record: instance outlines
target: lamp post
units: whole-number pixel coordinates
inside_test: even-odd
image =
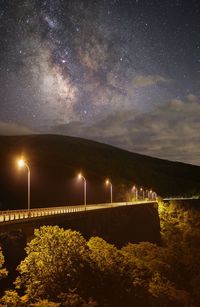
[[[149,199],[152,200],[152,192],[153,194],[152,188],[149,192]]]
[[[149,198],[149,191],[150,190],[146,189],[146,193],[145,198],[147,201]]]
[[[140,190],[142,193],[142,200],[144,200],[144,190],[141,186]]]
[[[87,182],[84,176],[80,173],[78,176],[78,179],[83,179],[84,185],[84,203],[85,209],[86,211],[87,197]]]
[[[23,158],[22,158],[18,160],[18,167],[21,168],[26,167],[28,172],[28,210],[30,210],[30,169],[28,165]]]
[[[157,196],[157,193],[153,191],[152,194],[152,200],[156,200]]]
[[[134,193],[134,198],[136,202],[138,196],[138,194],[137,196],[138,192],[136,187],[135,184],[132,188],[132,189]]]
[[[110,201],[112,205],[113,202],[113,190],[111,181],[108,179],[106,181],[106,185],[110,185]]]

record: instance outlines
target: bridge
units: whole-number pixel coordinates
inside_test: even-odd
[[[40,208],[29,209],[14,210],[0,211],[0,225],[11,222],[13,223],[25,220],[31,220],[39,218],[44,217],[67,214],[75,213],[94,210],[113,208],[128,206],[147,204],[153,204],[158,202],[155,200],[142,200],[144,201],[126,202],[108,203],[98,204],[78,205],[64,206]],[[163,201],[165,202],[176,201],[180,202],[189,200],[190,201],[199,199],[197,197],[177,197],[173,198],[164,198]]]
[[[70,229],[80,231],[85,238],[88,239],[92,236],[98,236],[115,245],[121,247],[130,242],[138,242],[147,241],[160,244],[160,223],[158,213],[158,204],[156,201],[142,200],[141,201],[129,202],[110,203],[69,206],[62,206],[21,210],[0,211],[0,239],[7,236],[8,240],[18,237],[24,237],[26,241],[30,241],[33,237],[35,229],[45,225],[57,225],[65,229]],[[11,246],[16,244],[11,242]]]
[[[74,213],[95,210],[113,208],[130,205],[136,205],[150,203],[155,203],[155,200],[154,202],[150,201],[140,201],[136,202],[121,202],[115,203],[93,204],[89,205],[83,206],[85,205],[63,206],[55,207],[39,208],[18,210],[14,210],[0,211],[0,224],[12,222],[13,223],[25,220],[29,220],[36,219],[41,217],[45,217],[57,215]]]

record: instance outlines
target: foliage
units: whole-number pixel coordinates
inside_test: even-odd
[[[87,275],[88,261],[88,248],[85,240],[78,231],[64,230],[56,226],[45,226],[35,230],[35,237],[28,245],[26,249],[27,255],[24,261],[21,262],[18,269],[20,273],[20,277],[17,278],[16,285],[19,288],[25,286],[25,291],[31,299],[42,298],[53,299],[61,293],[65,293],[70,289],[84,287],[85,277]]]
[[[70,290],[68,293],[62,294],[59,296],[61,303],[62,306],[71,307],[94,307],[98,305],[92,298],[88,298],[90,299],[87,301],[82,298],[75,290]]]
[[[0,243],[5,258],[5,262],[7,267],[9,270],[9,274],[16,269],[17,265],[24,259],[25,255],[24,249],[26,246],[26,239],[25,235],[22,230],[18,229],[14,230],[13,230],[5,232],[1,232],[0,235]]]
[[[120,251],[113,245],[108,243],[101,238],[97,237],[93,237],[88,241],[88,245],[90,249],[90,256],[93,263],[93,269],[95,273],[95,291],[93,291],[97,297],[98,301],[101,305],[107,302],[111,305],[111,304],[116,306],[122,304],[123,301],[126,300],[126,293],[125,289],[130,293],[131,285],[131,280],[127,270],[128,266],[127,265],[124,257]],[[117,292],[117,296],[112,294]]]
[[[166,257],[166,252],[164,248],[160,247],[155,244],[148,242],[142,242],[138,244],[132,244],[130,243],[123,248],[122,249],[123,253],[126,254],[127,257],[131,257],[133,262],[137,265],[137,267],[142,269],[143,271],[145,270],[149,272],[149,275],[153,274],[155,271],[166,275],[171,268],[168,263]]]
[[[123,268],[119,266],[121,265],[123,259],[121,258],[123,257],[118,249],[113,245],[108,243],[104,240],[101,238],[97,237],[93,237],[88,241],[88,245],[90,249],[90,256],[93,261],[94,261],[100,272],[111,272],[112,274],[121,275]]]
[[[1,248],[0,249],[0,279],[1,279],[7,276],[8,272],[7,272],[6,268],[2,267],[4,266],[4,261],[5,263],[4,258]]]
[[[154,298],[154,306],[160,306],[164,307],[171,306],[177,307],[188,306],[189,304],[190,299],[189,295],[186,291],[182,290],[178,290],[171,282],[157,272],[155,273],[154,273],[149,283],[149,291],[152,295]]]
[[[186,290],[191,294],[193,304],[198,304],[200,300],[200,251],[199,243],[200,241],[200,217],[199,208],[189,207],[186,202],[180,205],[173,201],[168,204],[159,202],[159,213],[161,224],[161,231],[163,244],[165,247],[166,255],[168,263],[171,267],[170,274],[171,272],[171,278],[177,286]]]
[[[26,306],[26,300],[23,299],[25,298],[20,297],[16,291],[12,290],[7,290],[4,295],[1,299],[0,301],[1,305],[0,306],[5,307],[15,307],[13,306],[21,307]]]
[[[168,263],[167,258],[168,257],[166,248],[160,247],[154,244],[147,242],[142,242],[138,244],[132,244],[130,243],[121,250],[126,256],[129,261],[134,262],[138,269],[135,273],[135,271],[132,273],[137,275],[137,281],[145,287],[150,295],[149,301],[155,306],[174,306],[184,306],[182,297],[183,293],[187,297],[187,292],[182,290],[176,289],[175,285],[169,280],[171,276],[171,267]],[[180,300],[182,305],[178,304]]]
[[[41,300],[35,303],[31,304],[32,307],[58,307],[61,305],[58,303],[52,302],[45,299],[46,300]]]

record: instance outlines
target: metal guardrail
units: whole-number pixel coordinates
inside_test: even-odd
[[[80,212],[91,210],[110,208],[127,205],[135,205],[147,203],[153,203],[156,201],[142,201],[138,202],[131,202],[109,203],[88,205],[85,207],[84,205],[66,206],[53,207],[43,208],[39,208],[27,210],[16,210],[4,211],[0,211],[0,223],[18,220],[30,219],[40,217],[53,215],[64,214]]]

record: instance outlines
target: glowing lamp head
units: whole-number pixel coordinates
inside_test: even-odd
[[[143,188],[141,186],[140,191],[143,191]]]
[[[132,188],[132,190],[136,190],[136,186],[134,185]]]
[[[78,176],[79,181],[82,177],[82,174],[80,172],[78,175]]]
[[[106,181],[106,185],[110,184],[110,182],[108,178]]]
[[[24,167],[25,163],[26,162],[22,159],[19,159],[17,163],[18,163],[18,167],[20,168]]]

